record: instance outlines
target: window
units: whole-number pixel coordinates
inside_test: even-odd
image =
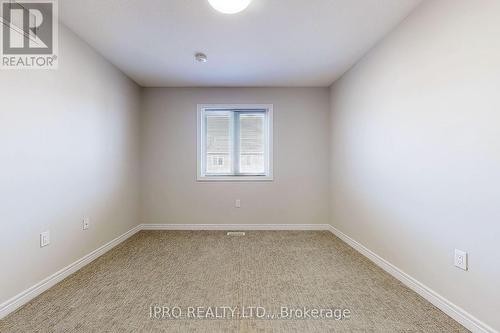
[[[198,105],[198,181],[268,181],[273,179],[272,172],[272,105]]]

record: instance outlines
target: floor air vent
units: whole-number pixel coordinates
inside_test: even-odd
[[[227,232],[227,236],[245,236],[245,232]]]

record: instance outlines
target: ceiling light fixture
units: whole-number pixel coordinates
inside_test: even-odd
[[[242,11],[247,8],[250,3],[253,0],[208,0],[208,1],[213,8],[225,14],[234,14]]]
[[[205,54],[200,52],[201,53],[196,53],[195,56],[196,61],[203,63],[207,62],[207,60],[208,60],[206,55]]]

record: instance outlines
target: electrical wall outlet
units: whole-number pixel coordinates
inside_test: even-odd
[[[468,264],[467,261],[468,257],[466,252],[458,249],[455,249],[454,258],[454,265],[459,268],[465,270],[469,269],[468,268]]]
[[[235,208],[241,208],[241,201],[240,199],[236,199],[235,202]]]
[[[83,230],[85,230],[89,229],[90,223],[90,218],[87,217],[83,219]]]
[[[50,231],[45,231],[40,234],[40,247],[44,247],[50,244]]]

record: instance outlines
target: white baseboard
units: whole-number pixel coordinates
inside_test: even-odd
[[[141,224],[141,230],[291,230],[330,230],[330,225],[326,224]]]
[[[456,305],[437,293],[433,290],[404,272],[389,262],[334,227],[329,225],[330,231],[357,251],[365,256],[385,271],[397,279],[445,313],[468,329],[473,332],[490,333],[497,333],[499,332],[481,321],[460,307]]]
[[[80,269],[122,242],[141,230],[141,226],[139,225],[130,230],[95,250],[74,262],[29,288],[1,304],[0,305],[0,319],[22,306],[67,277]]]

